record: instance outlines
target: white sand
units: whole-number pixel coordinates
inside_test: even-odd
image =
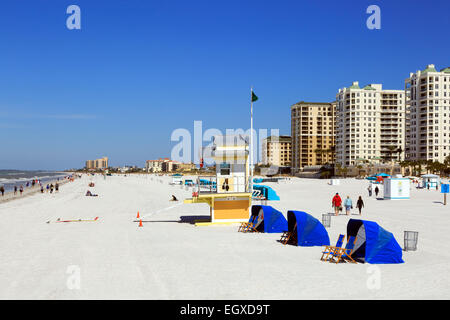
[[[379,289],[366,285],[375,265],[365,264],[331,264],[320,261],[321,247],[307,248],[281,245],[278,241],[280,234],[245,234],[237,232],[237,226],[196,227],[188,223],[178,223],[181,216],[209,215],[207,204],[185,204],[168,201],[173,193],[180,199],[190,196],[191,192],[168,184],[170,178],[163,177],[164,183],[141,177],[101,177],[83,178],[62,186],[59,194],[36,194],[23,199],[0,204],[0,299],[388,299],[450,299],[450,293],[450,205],[442,206],[442,196],[439,192],[412,189],[412,200],[382,201],[367,198],[367,182],[353,179],[341,180],[341,186],[329,186],[327,180],[296,179],[285,184],[270,183],[283,200],[270,203],[285,214],[288,209],[305,211],[320,219],[322,214],[331,211],[331,197],[337,191],[343,196],[350,194],[355,204],[357,195],[363,195],[366,205],[362,218],[375,221],[393,234],[403,248],[403,230],[419,231],[418,251],[404,253],[405,265],[377,265],[381,279]],[[332,217],[332,226],[328,229],[332,244],[336,241],[337,235],[346,231],[347,216]],[[69,289],[67,283],[72,277],[66,272],[71,265],[79,266],[81,289]],[[91,219],[97,216],[101,219],[97,222],[45,223],[58,219]],[[134,221],[138,209],[146,221],[142,229]],[[100,197],[84,197],[87,188]],[[86,186],[91,180],[97,184],[93,189]]]

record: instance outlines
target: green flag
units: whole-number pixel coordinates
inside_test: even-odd
[[[251,102],[254,102],[258,100],[258,97],[254,94],[253,90],[252,93]]]

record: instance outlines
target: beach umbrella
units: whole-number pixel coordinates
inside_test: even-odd
[[[388,177],[390,177],[390,175],[385,173],[378,173],[380,174],[376,174],[375,176]]]

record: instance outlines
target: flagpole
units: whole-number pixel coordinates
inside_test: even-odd
[[[253,89],[251,86],[251,124],[250,147],[250,191],[252,194],[253,190],[253,185],[252,187],[253,181]]]

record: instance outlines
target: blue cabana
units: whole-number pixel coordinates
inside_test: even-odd
[[[384,229],[375,222],[363,220],[350,219],[347,225],[347,237],[352,236],[357,237],[352,258],[360,262],[365,262],[373,264],[390,264],[403,263],[402,256],[402,249],[392,234]]]
[[[253,185],[253,190],[255,190],[260,191],[266,200],[280,200],[280,198],[272,188],[268,186],[264,185]]]
[[[287,221],[283,214],[279,211],[270,206],[258,205],[253,205],[251,209],[252,216],[251,214],[249,221],[255,223],[255,229],[260,232],[269,233],[281,233],[287,230]]]
[[[325,228],[319,220],[308,214],[304,212],[300,211],[288,211],[288,231],[292,232],[296,235],[295,244],[299,246],[317,246],[330,245],[330,242],[328,234]]]

